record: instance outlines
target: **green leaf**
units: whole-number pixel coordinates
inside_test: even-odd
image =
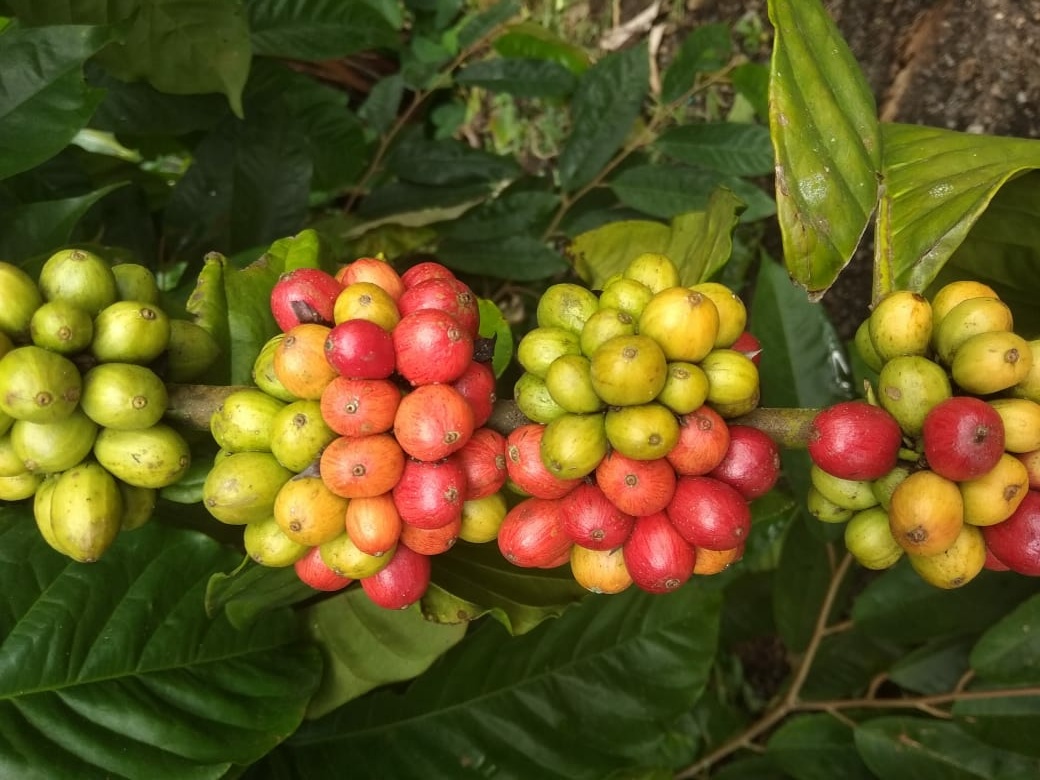
[[[826,700],[862,695],[877,676],[887,671],[895,660],[903,656],[906,647],[880,638],[871,636],[857,626],[824,637],[821,642],[811,670],[802,692],[805,699]],[[817,542],[815,546],[822,546]]]
[[[296,72],[280,63],[260,59],[254,66],[247,90],[246,106],[251,118],[259,122],[273,122],[290,126],[303,139],[311,161],[314,189],[340,189],[356,180],[367,164],[370,152],[360,120],[347,108],[348,98],[343,91],[322,85],[312,78]]]
[[[562,98],[572,94],[577,84],[577,79],[572,72],[558,62],[528,58],[500,58],[486,60],[469,65],[458,73],[456,80],[461,85],[479,87],[495,92],[510,94],[517,97],[535,97]]]
[[[537,233],[560,203],[558,196],[550,192],[520,188],[514,185],[495,198],[470,210],[457,219],[446,224],[440,232],[444,237],[473,241],[488,240],[521,233]]]
[[[778,566],[774,576],[773,606],[776,625],[786,647],[793,652],[800,652],[806,648],[813,633],[817,618],[832,577],[831,559],[825,546],[821,544],[809,533],[807,524],[811,519],[804,516],[790,524],[783,545]]]
[[[881,127],[885,153],[883,172],[885,187],[876,224],[876,253],[881,290],[901,289],[924,290],[960,244],[1001,187],[1013,176],[1040,167],[1040,141],[1023,139],[990,137],[912,125],[886,124]],[[1005,236],[1006,243],[1013,241],[1013,237]]]
[[[1023,695],[1013,687],[1006,690],[1009,695],[1001,696],[1000,691],[972,684],[968,689],[968,695],[955,701],[952,711],[963,729],[989,745],[1040,759],[1040,746],[1036,739],[1037,730],[1040,726],[1040,695]]]
[[[646,42],[636,46],[608,55],[598,62],[583,75],[571,101],[572,124],[569,136],[560,153],[558,167],[560,183],[564,191],[571,192],[591,182],[604,168],[632,131],[649,88],[649,62]]]
[[[5,74],[0,89],[0,179],[28,170],[56,155],[88,121],[105,94],[87,85],[82,74],[82,64],[92,55],[113,39],[112,29],[104,26],[69,25],[34,29],[9,27],[0,32],[0,73]]]
[[[713,191],[707,202],[707,210],[679,214],[666,226],[656,222],[627,220],[610,223],[578,235],[567,249],[577,272],[594,290],[615,273],[621,272],[634,257],[644,252],[656,252],[666,254],[679,267],[682,284],[689,285],[703,281],[715,274],[729,258],[732,250],[732,233],[742,209],[742,202],[728,190],[719,188]]]
[[[493,49],[504,58],[533,59],[555,62],[563,66],[576,76],[580,76],[588,69],[590,62],[588,55],[580,46],[570,43],[551,31],[532,22],[524,21],[513,25],[493,42]]]
[[[712,780],[788,780],[790,776],[776,768],[773,762],[767,757],[763,755],[753,755],[748,757],[741,756],[730,760],[711,773]]]
[[[768,121],[769,70],[766,66],[753,62],[746,62],[734,68],[730,74],[730,80],[737,93],[749,102],[760,120]]]
[[[34,256],[48,254],[67,244],[77,223],[91,207],[109,193],[123,186],[126,182],[106,186],[81,196],[49,201],[22,204],[0,212],[0,254],[10,262],[16,262]]]
[[[312,777],[328,766],[364,767],[368,776],[404,779],[457,776],[467,767],[493,767],[497,776],[536,778],[602,778],[619,769],[653,766],[661,729],[687,711],[703,690],[715,652],[720,595],[688,586],[672,594],[651,596],[637,591],[587,600],[582,606],[524,636],[513,639],[501,626],[489,622],[444,656],[404,692],[383,691],[351,702],[323,719],[305,724],[278,756],[293,776]]]
[[[547,618],[559,616],[570,606],[588,596],[588,592],[575,582],[567,566],[547,570],[521,568],[507,562],[494,544],[466,544],[459,542],[449,552],[432,558],[432,582],[450,594],[480,608],[483,614],[490,612],[514,634],[525,634]],[[445,614],[428,610],[428,617],[446,622],[453,622],[453,613]]]
[[[0,773],[7,777],[92,777],[217,778],[236,765],[253,763],[296,729],[321,671],[316,649],[299,643],[296,620],[288,610],[275,611],[247,631],[237,631],[224,617],[207,618],[202,604],[207,579],[236,556],[202,534],[173,530],[154,522],[120,537],[97,564],[75,564],[46,545],[25,508],[0,510],[0,569],[5,603],[0,616]]]
[[[736,176],[756,176],[771,173],[773,169],[773,156],[768,129],[761,125],[725,122],[708,122],[671,127],[659,136],[654,145],[664,153],[682,162]]]
[[[929,641],[911,651],[895,662],[888,671],[889,678],[904,689],[927,695],[944,693],[954,689],[957,683],[969,669],[969,655],[974,637],[963,636],[941,637]]]
[[[451,186],[436,186],[415,184],[406,182],[392,182],[374,190],[362,201],[359,212],[366,220],[377,221],[393,215],[393,221],[411,226],[432,224],[437,222],[456,218],[470,208],[486,199],[492,188],[489,182],[480,181]]]
[[[216,94],[193,95],[174,95],[161,92],[145,82],[125,83],[98,67],[89,71],[91,83],[104,89],[104,97],[90,121],[91,127],[125,136],[179,136],[198,131],[209,130],[228,115],[229,109],[224,99]]]
[[[1040,172],[1031,172],[1016,177],[1001,187],[960,245],[933,281],[925,295],[931,295],[945,283],[958,279],[975,279],[990,285],[1013,311],[1016,332],[1023,334],[1040,334],[1040,310],[1035,304],[1035,291],[1040,288],[1040,233],[1037,229],[1040,218]]]
[[[866,765],[881,780],[904,780],[910,777],[920,780],[1004,780],[1035,777],[1040,773],[1040,761],[990,747],[974,738],[954,724],[925,718],[892,716],[871,719],[857,727],[855,734],[856,745]]]
[[[393,123],[397,116],[404,88],[404,81],[400,74],[393,74],[380,80],[374,85],[365,101],[359,109],[358,115],[365,123],[377,133],[381,134],[386,132]]]
[[[102,0],[78,0],[74,3],[40,3],[29,0],[15,0],[11,3],[22,23],[33,26],[57,24],[126,24],[127,32],[118,45],[108,48],[99,55],[99,60],[111,74],[124,81],[146,80],[160,92],[182,95],[218,92],[225,94],[234,113],[242,116],[241,94],[249,72],[251,53],[248,27],[240,0],[212,0],[200,3],[196,0],[121,0],[115,3]]]
[[[726,24],[718,23],[704,25],[694,28],[683,42],[678,52],[665,71],[662,82],[662,90],[661,97],[663,102],[670,103],[681,98],[696,85],[696,78],[699,73],[719,70],[727,63],[731,52],[730,30]]]
[[[382,14],[362,0],[250,0],[246,4],[251,39],[254,52],[259,55],[308,61],[335,59],[366,50],[381,48],[396,48],[398,44],[396,31]]]
[[[530,235],[509,235],[497,240],[469,241],[454,239],[445,239],[438,247],[438,255],[444,264],[457,271],[508,279],[519,282],[544,279],[567,270],[568,266],[563,257],[540,240]]]
[[[680,282],[685,285],[700,283],[712,277],[729,260],[733,247],[732,236],[743,208],[742,201],[726,188],[718,188],[711,193],[705,210],[679,215],[671,223],[671,235],[664,253],[675,262],[680,272]]]
[[[521,12],[521,4],[516,0],[500,0],[485,9],[466,18],[458,31],[458,47],[463,50],[468,49],[478,44]]]
[[[628,168],[610,180],[610,186],[621,202],[653,216],[668,219],[684,212],[704,209],[712,192],[723,182],[724,176],[716,171],[665,164],[648,164]]]
[[[871,635],[897,641],[918,642],[941,636],[974,633],[987,627],[1037,591],[1037,584],[1029,579],[984,571],[970,583],[956,590],[944,591],[925,583],[912,569],[906,561],[901,562],[871,582],[854,602],[852,615],[857,624]]]
[[[387,167],[402,180],[422,185],[459,185],[474,182],[497,182],[517,177],[520,173],[519,165],[513,158],[497,155],[474,148],[454,139],[439,141],[414,139],[397,146],[387,160]]]
[[[312,171],[312,164],[304,134],[292,124],[253,115],[246,121],[230,117],[203,138],[194,151],[194,162],[173,188],[165,214],[164,237],[168,253],[173,257],[193,262],[210,250],[231,254],[251,247],[268,245],[277,238],[298,231],[306,218]]]
[[[827,714],[800,715],[787,721],[768,739],[766,756],[790,776],[799,780],[832,780],[838,776],[846,780],[871,780],[873,777],[857,753],[852,729],[845,723]]]
[[[762,260],[749,313],[749,328],[760,340],[763,350],[759,371],[762,397],[761,405],[766,407],[821,408],[850,397],[849,370],[843,346],[821,305],[810,301],[803,290],[791,284],[788,276],[778,263]],[[810,462],[805,451],[785,449],[781,453],[786,479],[792,484],[795,495],[805,496],[809,486],[808,473]]]
[[[851,259],[877,203],[881,145],[875,107],[869,86],[843,38],[819,0],[805,0],[797,3],[770,1],[768,14],[776,30],[770,87],[770,128],[775,150],[777,202],[785,259],[791,277],[816,296],[822,295]]]
[[[1040,635],[1032,633],[1040,628],[1040,595],[1034,595],[1020,604],[987,630],[979,639],[972,650],[970,658],[971,666],[981,678],[990,683],[1033,684],[1040,683],[1040,658],[1037,653],[1040,648]]]
[[[446,625],[425,620],[416,604],[406,610],[388,610],[374,604],[360,587],[354,587],[307,609],[304,614],[309,633],[322,650],[326,660],[322,684],[307,709],[307,718],[318,718],[380,685],[408,680],[422,673],[440,656],[465,636],[466,624]]]
[[[224,278],[225,293],[228,304],[228,324],[230,340],[228,353],[230,368],[230,384],[252,384],[252,367],[262,347],[278,330],[270,309],[271,290],[286,266],[266,254],[243,269],[225,271]]]
[[[479,330],[479,335],[486,338],[494,338],[495,342],[492,363],[492,367],[496,377],[500,377],[508,368],[512,359],[514,343],[512,331],[501,310],[493,301],[478,297],[479,317],[480,321]]]
[[[300,580],[292,567],[275,568],[260,566],[247,556],[238,567],[228,573],[219,572],[210,577],[205,594],[205,607],[208,615],[213,616],[224,610],[230,623],[240,629],[246,629],[260,616],[282,607],[291,606],[314,596],[316,592]]]

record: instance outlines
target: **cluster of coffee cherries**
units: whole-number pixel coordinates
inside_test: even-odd
[[[34,515],[41,534],[53,548],[79,562],[96,562],[121,531],[137,528],[150,518],[159,489],[177,481],[191,464],[188,444],[178,431],[161,421],[168,405],[165,381],[187,381],[205,371],[220,351],[210,333],[191,321],[172,319],[159,307],[159,288],[150,269],[134,263],[112,265],[89,250],[63,249],[47,259],[35,280],[17,266],[0,262],[0,422],[0,501],[33,500]]]
[[[505,442],[509,486],[527,497],[508,512],[499,530],[498,544],[506,560],[523,567],[554,567],[569,563],[575,579],[592,592],[617,593],[633,584],[654,594],[672,591],[696,574],[716,573],[741,557],[751,522],[750,501],[771,490],[779,474],[778,445],[756,428],[726,422],[755,409],[759,400],[758,343],[746,330],[747,312],[740,298],[718,282],[682,287],[676,266],[664,254],[644,253],[631,260],[624,271],[606,282],[599,294],[572,283],[551,286],[537,305],[537,325],[518,344],[518,360],[525,371],[515,385],[515,402],[531,422],[512,431]]]
[[[987,568],[1040,576],[1040,340],[1029,341],[1014,332],[1011,311],[992,288],[974,281],[957,281],[942,287],[930,301],[917,293],[897,290],[879,301],[856,335],[857,350],[879,378],[867,401],[845,402],[819,412],[812,425],[808,448],[814,463],[808,505],[811,513],[824,522],[845,522],[845,546],[863,566],[874,569],[889,568],[905,554],[922,579],[941,588],[961,587]]]
[[[450,270],[435,262],[423,262],[400,274],[380,258],[359,258],[333,274],[307,267],[283,274],[271,292],[271,310],[281,331],[264,346],[253,365],[254,387],[233,391],[211,417],[211,432],[221,448],[203,487],[203,504],[223,523],[245,525],[244,542],[248,553],[263,566],[293,566],[302,581],[319,590],[336,591],[357,580],[373,602],[387,608],[404,608],[423,596],[430,582],[431,556],[447,551],[459,539],[479,543],[493,540],[506,513],[504,436],[485,426],[495,402],[495,380],[485,340],[480,339],[478,298]]]

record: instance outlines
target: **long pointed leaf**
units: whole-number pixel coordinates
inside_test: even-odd
[[[1003,185],[1016,174],[1040,167],[1040,140],[989,137],[915,125],[887,124],[882,127],[884,143],[884,187],[876,228],[876,255],[882,293],[891,289],[924,290],[966,237],[969,231]]]
[[[881,146],[874,102],[865,79],[841,35],[819,0],[771,0],[768,13],[776,29],[770,86],[770,125],[775,153],[777,204],[786,263],[791,276],[815,295],[822,295],[849,261],[864,232],[877,201]]]
[[[208,618],[202,605],[207,581],[212,573],[228,567],[236,555],[202,534],[171,530],[156,522],[119,538],[97,564],[75,564],[46,545],[25,508],[0,508],[0,744],[0,777],[81,777],[218,778],[233,765],[254,762],[296,729],[319,676],[320,660],[315,649],[298,642],[298,626],[289,611],[276,611],[246,631],[237,631],[224,617]]]
[[[593,180],[620,147],[632,129],[647,93],[649,84],[649,63],[646,45],[642,44],[607,56],[583,74],[571,103],[572,117],[571,133],[560,154],[559,173],[561,183],[565,191],[574,191]]]
[[[18,261],[57,250],[67,243],[77,223],[92,206],[112,191],[123,186],[128,182],[118,182],[79,196],[62,199],[22,204],[0,215],[0,255],[11,261]]]
[[[467,771],[493,771],[496,778],[603,778],[618,768],[653,765],[654,746],[665,728],[691,706],[703,689],[715,652],[720,602],[719,594],[688,586],[673,594],[652,596],[633,590],[617,596],[590,597],[582,606],[524,636],[512,639],[498,624],[490,623],[451,651],[403,693],[383,692],[352,702],[324,719],[305,724],[276,758],[282,770],[276,776],[315,777],[326,767],[350,767],[359,777],[400,779],[467,776]]]

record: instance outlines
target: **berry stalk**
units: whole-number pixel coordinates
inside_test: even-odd
[[[166,413],[166,418],[185,427],[200,430],[209,430],[211,415],[231,393],[244,388],[240,386],[199,385],[195,384],[168,384],[169,404]],[[730,423],[750,426],[763,431],[783,448],[802,449],[807,446],[809,426],[819,410],[808,408],[758,408],[747,414],[731,419]],[[487,426],[505,435],[522,425],[530,424],[530,420],[522,414],[513,400],[501,400],[496,403]]]

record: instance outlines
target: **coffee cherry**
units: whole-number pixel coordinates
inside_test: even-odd
[[[923,449],[930,468],[938,474],[951,480],[966,480],[981,476],[994,467],[1004,450],[1004,432],[1002,420],[994,408],[981,400],[970,396],[956,396],[937,404],[925,418],[922,430]]]
[[[844,479],[857,480],[871,480],[880,478],[895,466],[902,441],[900,426],[885,410],[862,401],[849,401],[826,408],[816,415],[810,427],[807,446],[810,456],[824,471]]]

